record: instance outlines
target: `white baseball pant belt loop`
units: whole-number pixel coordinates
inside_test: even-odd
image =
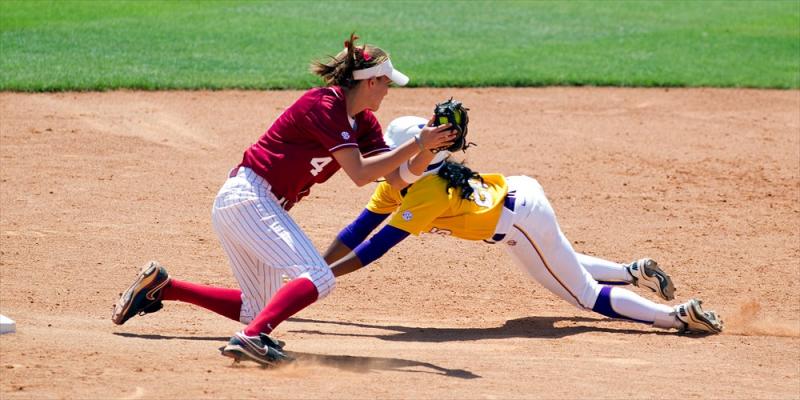
[[[244,177],[249,177],[260,182],[267,190],[273,198],[281,207],[285,208],[287,202],[285,198],[277,196],[272,189],[272,185],[268,182],[262,177],[253,171],[246,167],[242,166],[237,166],[232,168],[228,175],[229,178],[233,178],[240,174]]]
[[[519,197],[516,189],[509,185],[509,191],[504,200],[504,206],[493,236],[489,239],[483,241],[490,244],[502,243],[507,240],[507,233],[510,231],[515,219],[519,215],[526,215],[530,208],[532,203],[529,199],[524,198],[523,194],[519,192]]]

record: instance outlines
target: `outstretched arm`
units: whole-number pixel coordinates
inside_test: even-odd
[[[353,250],[346,245],[337,237],[331,243],[326,251],[323,256],[325,261],[328,265],[332,265],[335,262],[341,259]]]
[[[429,149],[425,149],[410,159],[392,172],[385,176],[386,181],[397,190],[401,190],[417,181],[426,170],[428,166],[436,155]],[[427,122],[427,127],[432,127],[434,122],[433,117]],[[420,139],[423,137],[420,132]]]
[[[391,248],[407,237],[409,233],[390,225],[386,225],[376,234],[371,238],[361,243],[351,252],[331,265],[332,273],[337,277],[354,271],[364,267],[373,261],[378,259]]]
[[[418,180],[426,170],[428,166],[433,159],[435,154],[428,150],[422,151],[403,164],[397,169],[392,172],[385,177],[391,186],[398,190],[401,190]]]
[[[435,127],[427,125],[420,134],[419,139],[407,142],[388,152],[367,158],[363,157],[357,148],[347,147],[334,151],[332,155],[354,183],[360,187],[370,183],[393,172],[402,164],[421,151],[439,148],[453,141],[456,135],[456,131],[451,129],[451,124],[446,124]]]
[[[357,218],[347,226],[341,230],[337,236],[327,249],[323,256],[327,264],[331,264],[340,259],[352,251],[357,246],[362,243],[367,236],[391,214],[383,214],[375,213],[365,208]]]

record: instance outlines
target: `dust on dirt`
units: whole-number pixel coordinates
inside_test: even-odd
[[[794,320],[779,315],[775,316],[764,315],[761,305],[757,299],[749,299],[740,305],[738,309],[728,316],[726,321],[726,333],[731,334],[737,334],[747,336],[762,336],[795,337],[800,337],[800,321]]]

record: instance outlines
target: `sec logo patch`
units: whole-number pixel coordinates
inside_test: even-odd
[[[402,217],[405,221],[409,221],[413,218],[413,214],[409,211],[405,211],[404,213],[403,211]]]
[[[341,137],[345,140],[349,140],[350,137],[350,133],[346,131],[342,131],[341,133]]]

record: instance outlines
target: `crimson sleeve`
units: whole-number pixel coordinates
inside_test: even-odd
[[[390,150],[389,146],[384,142],[382,129],[376,117],[370,111],[365,111],[365,114],[362,123],[366,132],[361,134],[361,136],[358,141],[358,145],[361,153],[364,157],[368,157],[374,155]]]

